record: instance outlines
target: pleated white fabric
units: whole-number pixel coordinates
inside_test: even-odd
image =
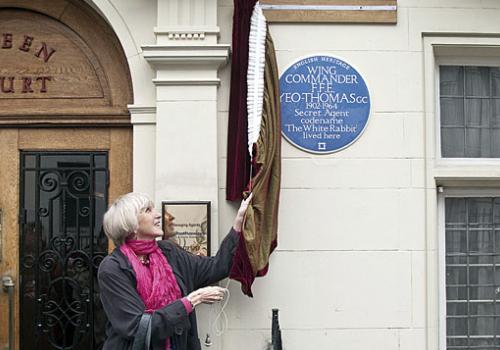
[[[254,8],[251,21],[249,40],[249,60],[247,76],[247,100],[248,122],[248,149],[251,157],[252,155],[253,143],[257,142],[261,128],[264,85],[265,46],[266,35],[267,29],[266,20],[259,2],[257,2]]]

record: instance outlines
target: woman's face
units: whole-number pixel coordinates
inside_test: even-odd
[[[151,206],[144,209],[138,216],[138,226],[136,234],[136,239],[150,240],[159,237],[163,237],[163,232],[161,226],[161,215],[157,212],[155,208]]]

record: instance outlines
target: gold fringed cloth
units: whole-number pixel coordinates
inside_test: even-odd
[[[259,137],[253,148],[253,174],[249,188],[254,195],[247,210],[240,241],[234,257],[230,274],[230,278],[237,280],[241,283],[243,294],[253,297],[251,287],[256,277],[263,276],[267,273],[270,255],[277,245],[278,210],[279,206],[281,171],[281,118],[279,92],[279,78],[273,41],[267,29],[265,48],[264,87],[264,93],[262,119]]]

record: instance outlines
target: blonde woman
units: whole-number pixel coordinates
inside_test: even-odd
[[[106,330],[107,338],[103,349],[144,349],[143,339],[150,340],[149,348],[155,350],[197,350],[201,348],[197,332],[195,309],[200,303],[212,303],[221,301],[224,293],[222,288],[210,285],[228,276],[233,255],[238,243],[244,215],[250,199],[243,201],[237,214],[232,228],[221,244],[217,255],[213,257],[196,256],[183,250],[168,240],[158,242],[157,237],[162,237],[161,216],[156,210],[153,203],[147,196],[137,193],[129,193],[120,197],[113,203],[104,216],[103,225],[106,235],[116,244],[116,249],[101,262],[98,274],[101,299],[108,321]],[[143,334],[145,320],[149,320],[150,334]]]

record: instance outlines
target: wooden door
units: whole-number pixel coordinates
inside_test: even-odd
[[[98,245],[87,244],[83,236],[93,229],[94,239],[103,240],[98,231],[104,205],[132,188],[132,129],[127,105],[133,103],[131,79],[127,61],[118,39],[109,25],[89,6],[82,0],[27,1],[23,0],[0,0],[0,150],[0,210],[3,224],[0,230],[0,276],[12,275],[15,285],[14,312],[15,349],[99,349],[100,337],[95,331],[97,319],[93,313],[96,303],[94,273],[106,247],[102,241]],[[42,161],[42,155],[57,158],[55,170],[61,181],[57,188],[68,193],[56,204],[63,206],[51,211],[47,198],[56,178],[42,178],[48,170],[42,166],[31,167],[33,159]],[[102,183],[90,182],[90,186],[101,186],[101,190],[78,189],[84,182],[85,174],[97,174],[91,161],[80,161],[85,156],[107,160],[108,187],[102,189]],[[7,347],[9,330],[7,294],[0,290],[0,349]],[[71,154],[75,160],[74,167],[90,165],[76,178],[71,174]],[[47,217],[56,213],[60,224],[47,228]],[[71,194],[83,197],[80,204],[70,200]],[[90,202],[101,207],[99,211],[91,211]],[[85,259],[94,261],[84,266],[80,264]],[[86,215],[95,215],[91,223]]]
[[[2,162],[0,169],[0,208],[3,212],[2,249],[3,255],[0,264],[0,275],[11,275],[15,280],[15,321],[16,349],[98,349],[103,339],[103,315],[99,313],[99,303],[96,292],[95,273],[101,259],[107,252],[108,243],[100,232],[101,217],[106,205],[119,195],[130,191],[132,186],[132,134],[130,128],[67,129],[0,129],[0,158]],[[0,325],[0,345],[6,345],[8,337],[8,297],[3,292],[0,296]],[[91,251],[83,236],[91,231],[95,242]],[[49,198],[56,196],[67,196],[54,201]],[[80,264],[91,261],[91,266]],[[92,179],[90,172],[99,179]],[[60,245],[64,241],[66,245],[64,249]],[[71,243],[80,236],[80,241]],[[80,198],[79,202],[72,197]]]

